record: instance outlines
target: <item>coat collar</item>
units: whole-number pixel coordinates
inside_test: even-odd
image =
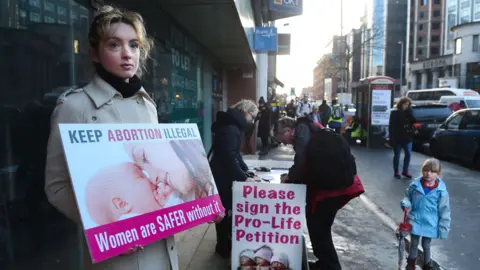
[[[104,80],[95,74],[92,81],[87,85],[83,88],[87,95],[91,98],[95,105],[97,109],[109,102],[116,96],[122,97],[122,95],[114,88]],[[155,104],[153,100],[144,89],[143,86],[134,97],[139,96],[143,97]]]
[[[423,187],[421,181],[422,177],[419,177],[415,179],[413,184],[416,190],[423,193]],[[446,186],[442,179],[441,178],[437,178],[438,182],[438,186],[436,189],[439,191],[446,191]]]

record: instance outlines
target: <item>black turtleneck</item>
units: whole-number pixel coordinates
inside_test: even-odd
[[[119,92],[122,94],[123,98],[127,98],[131,97],[137,93],[140,89],[142,87],[140,79],[135,75],[126,82],[125,80],[118,77],[105,70],[101,64],[95,64],[96,71],[99,76]]]

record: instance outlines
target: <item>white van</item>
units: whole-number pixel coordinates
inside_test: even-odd
[[[480,108],[480,96],[442,96],[440,99],[439,103],[448,105],[449,106],[453,103],[459,102],[463,100],[465,103],[467,108]]]
[[[406,96],[410,98],[413,104],[420,105],[431,103],[438,103],[441,97],[446,96],[480,96],[479,93],[470,89],[446,88],[435,88],[433,89],[411,90],[407,92]]]

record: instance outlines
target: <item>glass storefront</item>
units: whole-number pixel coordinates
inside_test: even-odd
[[[0,92],[0,269],[64,269],[75,270],[81,268],[81,233],[77,226],[58,213],[48,202],[44,192],[44,172],[46,149],[49,134],[50,116],[58,96],[66,89],[88,83],[92,73],[87,36],[93,12],[87,1],[61,0],[0,0],[0,79],[3,85]],[[210,128],[203,127],[211,123],[211,112],[205,114],[208,119],[204,119],[205,109],[211,110],[211,89],[205,89],[212,84],[211,77],[205,76],[206,58],[200,46],[172,23],[164,20],[160,23],[150,22],[147,26],[153,25],[169,34],[156,35],[155,46],[148,64],[148,70],[143,77],[145,89],[151,94],[157,104],[159,122],[196,123],[204,139],[209,142]]]

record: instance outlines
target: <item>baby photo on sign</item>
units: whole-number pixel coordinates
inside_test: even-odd
[[[275,252],[270,246],[264,245],[255,250],[251,249],[246,249],[242,251],[239,255],[239,265],[238,270],[293,270],[289,266],[289,259],[287,254],[283,252]]]
[[[84,190],[86,212],[92,221],[84,225],[88,228],[108,224],[125,219],[148,213],[179,204],[203,198],[217,193],[215,187],[201,139],[193,140],[163,141],[118,144],[118,147],[122,147],[123,155],[116,155],[111,152],[109,164],[100,165],[87,180]],[[116,157],[117,161],[112,161],[112,157]],[[93,164],[96,157],[92,157]]]

